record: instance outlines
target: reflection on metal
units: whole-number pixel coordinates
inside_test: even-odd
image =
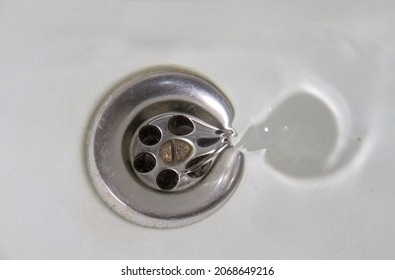
[[[178,227],[196,222],[211,214],[224,204],[236,187],[242,174],[243,164],[243,156],[231,145],[231,138],[235,133],[231,126],[233,110],[229,102],[219,89],[206,79],[187,70],[171,67],[158,67],[141,72],[129,78],[114,88],[105,99],[92,120],[87,146],[88,166],[91,178],[97,190],[107,204],[115,211],[129,221],[152,227]]]

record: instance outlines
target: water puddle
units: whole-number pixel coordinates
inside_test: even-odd
[[[349,162],[356,153],[360,146],[361,137],[344,137],[341,133],[338,121],[334,113],[328,105],[322,100],[314,95],[305,92],[301,92],[291,96],[282,103],[276,108],[272,110],[271,114],[261,122],[251,125],[241,138],[236,147],[247,152],[252,152],[261,150],[265,150],[264,157],[264,161],[276,170],[286,175],[294,177],[316,177],[331,173],[339,169]]]

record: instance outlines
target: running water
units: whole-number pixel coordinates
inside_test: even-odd
[[[345,141],[340,141],[339,129],[337,120],[333,112],[327,104],[316,96],[305,93],[300,93],[290,97],[272,111],[268,117],[259,123],[254,124],[248,128],[235,147],[248,152],[261,150],[265,150],[265,161],[278,171],[285,174],[296,177],[314,177],[329,173],[339,168],[349,161],[357,149],[360,138],[352,144],[349,140],[346,149],[340,147],[339,144]]]

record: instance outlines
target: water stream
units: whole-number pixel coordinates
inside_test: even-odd
[[[289,97],[276,108],[274,108],[269,116],[263,120],[250,126],[242,136],[236,147],[248,153],[265,149],[264,161],[275,169],[284,174],[295,177],[316,177],[333,172],[348,163],[360,147],[361,138],[353,135],[341,135],[337,118],[329,106],[317,96],[304,92],[300,92]]]

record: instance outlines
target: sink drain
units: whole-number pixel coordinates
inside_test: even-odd
[[[243,166],[243,156],[231,145],[231,138],[235,133],[231,126],[233,115],[233,109],[226,97],[209,81],[187,70],[170,67],[160,67],[138,73],[113,89],[105,99],[95,115],[88,136],[88,167],[91,178],[98,192],[111,208],[129,221],[152,227],[175,227],[187,225],[200,220],[217,210],[230,196],[241,177]]]
[[[193,186],[205,176],[221,151],[230,146],[230,141],[229,137],[233,134],[232,130],[224,131],[212,126],[197,119],[190,115],[176,113],[178,114],[168,114],[156,116],[154,119],[144,122],[130,142],[130,165],[131,169],[144,184],[156,190],[169,191],[181,191]],[[130,140],[126,138],[127,143]]]

